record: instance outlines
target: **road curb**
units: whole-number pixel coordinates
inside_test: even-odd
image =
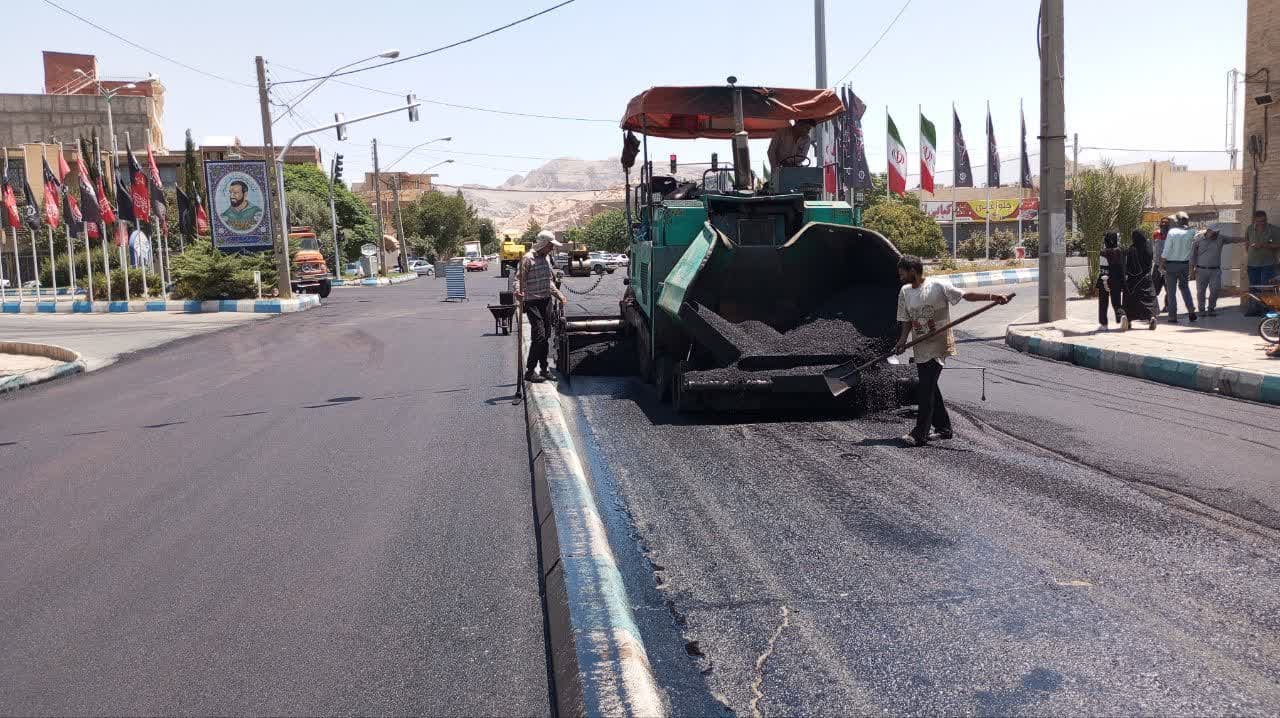
[[[60,365],[0,379],[0,394],[9,392],[62,377],[87,371],[86,364],[78,352],[56,345],[8,341],[0,343],[0,353],[17,354],[44,357],[64,362]]]
[[[139,300],[58,302],[50,300],[16,302],[11,301],[0,304],[0,312],[7,314],[81,314],[162,312],[195,313],[235,312],[250,313],[290,313],[303,311],[320,306],[320,296],[312,294],[305,294],[289,299],[193,300]]]
[[[404,283],[410,281],[415,281],[419,278],[417,274],[404,274],[391,277],[382,277],[368,278],[357,280],[332,280],[332,286],[337,287],[376,286],[387,286]]]
[[[528,427],[538,529],[546,596],[547,620],[557,713],[561,716],[665,716],[666,711],[610,545],[585,469],[574,443],[555,383],[526,384],[525,414]]]
[[[1039,268],[1020,268],[1013,269],[954,274],[932,275],[936,278],[944,280],[957,287],[976,287],[1019,284],[1038,281],[1039,273]]]
[[[1162,356],[1119,351],[1033,336],[1027,331],[1010,326],[1006,331],[1006,344],[1015,350],[1102,371],[1121,374],[1189,389],[1271,404],[1280,404],[1280,376],[1174,359]]]

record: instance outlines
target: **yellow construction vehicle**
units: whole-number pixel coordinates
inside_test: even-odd
[[[505,278],[518,268],[519,262],[528,250],[525,245],[515,240],[511,239],[508,235],[504,235],[500,250],[500,275]]]

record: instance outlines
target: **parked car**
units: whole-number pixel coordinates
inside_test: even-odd
[[[363,268],[361,263],[357,262],[350,262],[345,264],[342,270],[344,274],[354,275],[357,277],[363,277]]]
[[[488,263],[484,258],[471,259],[466,263],[465,268],[467,272],[476,271],[488,271]]]
[[[612,275],[619,265],[614,255],[600,251],[596,251],[589,254],[589,260],[591,272],[596,274],[608,273]]]
[[[629,267],[629,257],[624,254],[614,254],[613,257],[618,267]]]
[[[419,259],[410,262],[409,266],[409,270],[416,273],[419,276],[435,276],[435,269],[433,265],[425,260]]]

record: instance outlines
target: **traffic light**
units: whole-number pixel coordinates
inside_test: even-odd
[[[334,157],[332,178],[334,183],[340,183],[343,169],[343,155],[337,152]]]
[[[411,106],[408,108],[410,122],[417,122],[419,119],[419,107],[414,103],[417,103],[416,96],[415,94],[409,94],[406,98],[406,103]]]
[[[670,165],[670,171],[672,175],[676,174],[677,170],[677,155],[672,153],[669,157]]]
[[[338,141],[346,141],[347,137],[347,126],[343,122],[345,118],[343,113],[335,113],[334,119],[338,124],[336,128],[337,137]]]

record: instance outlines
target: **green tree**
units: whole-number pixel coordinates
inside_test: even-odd
[[[186,252],[173,255],[170,266],[177,297],[203,300],[227,298],[234,299],[256,297],[256,285],[252,276],[255,271],[260,272],[263,288],[275,287],[276,281],[275,263],[270,253],[229,254],[216,250],[207,239],[198,239],[187,246]]]
[[[344,261],[352,261],[359,257],[359,249],[362,244],[376,242],[376,225],[369,208],[340,182],[334,185],[335,210],[342,239],[341,246]],[[329,195],[329,179],[321,169],[313,165],[285,165],[284,172],[287,204],[289,192],[300,192],[308,195],[322,203],[326,210],[326,217],[316,229],[329,228],[331,224],[327,214]]]
[[[531,244],[536,240],[538,235],[543,229],[539,223],[531,217],[525,230],[522,234],[519,241],[525,244]]]
[[[865,191],[864,207],[868,209],[883,203],[888,203],[908,205],[918,207],[919,203],[918,195],[910,192],[905,196],[900,196],[894,193],[889,192],[887,175],[883,173],[871,174],[872,188]]]
[[[916,205],[890,200],[883,200],[864,211],[863,226],[878,232],[886,237],[904,254],[913,254],[923,258],[933,258],[946,254],[947,246],[938,224]]]
[[[474,224],[471,234],[482,244],[482,252],[487,255],[497,253],[499,246],[499,240],[496,230],[492,220],[487,218],[475,219]]]
[[[460,242],[472,235],[476,220],[474,210],[462,196],[450,195],[437,191],[423,193],[416,201],[404,207],[404,223],[406,235],[430,238],[430,244],[437,257],[446,259],[456,255]]]
[[[185,142],[182,185],[184,191],[193,198],[203,194],[202,163],[197,154],[195,144],[192,137],[191,130],[187,129],[185,135]]]
[[[616,209],[610,209],[593,217],[583,229],[585,240],[589,248],[608,252],[619,253],[629,250],[629,241],[624,213]]]
[[[1129,234],[1141,224],[1142,212],[1149,189],[1148,181],[1144,177],[1118,174],[1110,162],[1104,162],[1100,168],[1080,171],[1073,180],[1073,200],[1084,251],[1088,255],[1089,273],[1086,283],[1080,284],[1082,293],[1091,295],[1095,288],[1100,264],[1099,256],[1104,234],[1108,231],[1117,231],[1123,237]]]

